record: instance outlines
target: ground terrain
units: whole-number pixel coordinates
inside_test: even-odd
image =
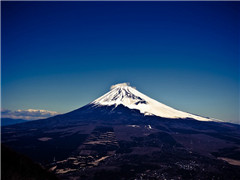
[[[240,179],[240,126],[235,124],[214,122],[204,122],[191,119],[172,119],[162,118],[155,116],[145,116],[137,110],[132,110],[120,105],[117,108],[107,107],[96,108],[89,106],[84,107],[66,114],[57,116],[43,120],[8,126],[2,128],[2,143],[7,146],[31,158],[55,174],[61,179],[140,179],[236,179]]]

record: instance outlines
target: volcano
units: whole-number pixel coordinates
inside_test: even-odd
[[[2,143],[6,146],[30,158],[58,176],[61,179],[155,179],[240,179],[240,126],[238,125],[225,122],[220,122],[210,118],[192,114],[178,110],[163,104],[141,93],[126,83],[112,85],[109,92],[99,98],[80,108],[64,114],[45,119],[33,121],[25,123],[2,127]]]

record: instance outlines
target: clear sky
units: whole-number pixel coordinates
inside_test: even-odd
[[[184,111],[233,122],[239,122],[239,90],[240,18],[240,2],[1,2],[2,6],[2,83],[2,107],[9,110],[26,109],[42,109],[64,113],[80,107],[92,101],[107,92],[112,84],[124,82],[129,82],[141,92],[165,104]]]

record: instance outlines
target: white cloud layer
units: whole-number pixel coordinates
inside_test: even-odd
[[[57,115],[58,113],[54,111],[42,110],[35,109],[19,110],[14,110],[14,111],[6,109],[1,109],[1,117],[4,118],[21,119],[29,120],[33,120],[42,119]]]

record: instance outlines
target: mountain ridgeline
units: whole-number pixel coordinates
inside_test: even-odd
[[[227,179],[240,179],[240,126],[229,123],[216,121],[210,118],[195,115],[177,110],[154,100],[141,93],[134,88],[125,83],[112,86],[110,91],[101,97],[90,103],[80,108],[65,114],[59,115],[49,118],[10,126],[2,127],[2,143],[7,146],[31,158],[55,174],[61,179],[84,179],[88,180],[93,179],[124,179],[128,180],[135,179]]]

